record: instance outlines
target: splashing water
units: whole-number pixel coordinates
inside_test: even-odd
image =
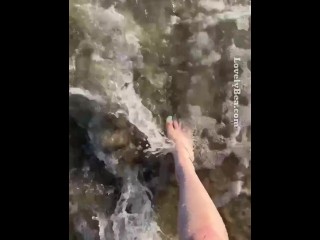
[[[131,32],[125,28],[130,24],[135,24],[127,21],[125,17],[116,11],[113,6],[106,9],[94,4],[85,4],[83,5],[76,5],[84,15],[87,15],[90,20],[90,31],[94,33],[90,36],[95,50],[95,57],[93,60],[94,70],[100,70],[100,82],[108,102],[109,101],[118,103],[121,107],[113,112],[117,116],[124,113],[130,123],[136,126],[141,132],[145,134],[150,145],[149,152],[155,152],[171,147],[161,133],[158,127],[155,123],[151,112],[142,103],[142,99],[135,91],[133,85],[133,64],[142,64],[139,41],[136,35],[139,35],[139,26],[134,27],[135,32]],[[86,96],[92,99],[92,95],[89,90],[83,90],[82,95],[85,91]],[[107,47],[102,44],[106,37],[111,41]],[[76,89],[70,87],[70,93],[75,93]],[[139,59],[135,62],[131,61],[134,58]],[[102,102],[99,97],[98,101]]]
[[[113,231],[115,235],[114,239],[119,240],[149,239],[161,239],[158,233],[161,231],[154,219],[155,215],[152,209],[150,198],[152,197],[152,193],[138,181],[137,176],[137,172],[127,169],[125,175],[126,176],[124,180],[125,182],[122,191],[121,196],[118,202],[113,215],[111,216],[111,220],[113,224]]]
[[[108,102],[117,102],[122,108],[113,112],[116,116],[121,113],[125,115],[129,122],[134,125],[147,136],[150,147],[147,151],[156,152],[169,146],[165,141],[154,121],[151,112],[142,104],[142,100],[136,93],[133,87],[133,78],[132,69],[133,61],[129,58],[140,57],[140,45],[134,33],[124,32],[126,21],[125,17],[116,11],[112,5],[109,9],[104,9],[98,5],[92,4],[75,5],[89,20],[88,29],[92,33],[90,40],[95,49],[95,54],[93,60],[94,69],[100,71],[99,80],[103,90],[103,95],[93,93],[88,89],[84,89],[80,87],[71,87],[69,91],[70,95],[80,95],[97,102],[101,104]],[[99,232],[100,240],[104,240],[109,239],[108,236],[113,236],[113,239],[129,240],[138,239],[161,239],[158,234],[160,230],[154,218],[154,214],[149,197],[152,197],[151,192],[138,181],[136,176],[137,172],[126,170],[121,196],[113,213],[109,219],[102,213],[97,213],[96,219],[99,223]],[[107,167],[111,172],[116,173],[114,166],[118,163],[113,157],[104,153],[100,149],[96,149],[96,154],[99,159],[104,161]],[[82,226],[87,226],[85,222],[81,222],[79,230],[86,239],[92,239],[92,233]],[[111,41],[110,48],[105,47],[102,43],[103,39],[111,36]],[[107,226],[112,224],[112,233],[106,233]],[[90,139],[94,140],[93,134],[89,132]],[[127,212],[130,205],[130,213]]]

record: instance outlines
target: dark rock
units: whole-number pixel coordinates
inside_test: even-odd
[[[159,178],[159,184],[157,190],[159,191],[163,191],[169,186],[171,179],[172,176],[174,176],[174,162],[173,155],[171,154],[167,154],[167,155],[163,157],[158,161],[160,161]]]
[[[107,9],[114,4],[114,1],[112,0],[101,0],[100,3],[103,8]]]
[[[217,73],[216,78],[217,76],[216,80],[221,83],[233,82],[234,80],[234,63],[232,59],[232,61],[224,58],[220,58],[222,59],[216,64],[215,69]],[[243,70],[240,65],[238,68],[239,72],[238,73],[240,77],[243,72]]]
[[[250,49],[251,47],[251,39],[250,32],[243,30],[238,30],[235,35],[234,38],[234,42],[235,46],[241,48],[246,49]]]
[[[70,95],[69,98],[69,114],[77,123],[78,124],[84,128],[88,128],[89,123],[92,119],[94,115],[95,109],[98,105],[95,101],[90,100],[87,98],[81,95]]]
[[[248,126],[246,134],[248,141],[251,141],[251,126],[252,125]]]
[[[239,104],[241,105],[248,106],[249,104],[249,100],[247,96],[243,94],[240,94],[239,97]]]
[[[240,161],[238,157],[233,153],[232,153],[226,158],[225,158],[223,162],[221,167],[225,175],[232,179],[234,178],[236,173],[240,166]]]
[[[237,31],[237,25],[235,21],[233,20],[229,20],[227,21],[223,21],[219,22],[217,26],[214,28],[215,30],[218,34],[219,37],[220,35],[220,41],[224,46],[222,47],[226,47],[231,45],[232,44],[232,40],[234,36],[235,31]]]
[[[217,139],[210,139],[209,137],[209,148],[212,150],[221,150],[226,149],[227,145],[224,139],[223,138]]]
[[[228,138],[230,137],[233,130],[233,127],[228,123],[226,124],[224,124],[226,125],[218,130],[218,134],[222,135],[223,137]]]
[[[77,168],[81,168],[83,165],[85,158],[85,154],[84,147],[87,143],[86,134],[86,130],[78,126],[75,120],[71,118],[69,118],[69,169]]]

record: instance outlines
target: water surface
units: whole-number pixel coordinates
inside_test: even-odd
[[[164,124],[166,117],[174,114],[192,128],[195,142],[195,165],[198,175],[224,218],[231,239],[251,239],[251,232],[251,85],[251,17],[248,1],[180,0],[109,0],[69,0],[69,147],[69,191],[70,239],[122,239],[177,239],[177,216],[178,190],[170,151],[172,146],[165,135]],[[242,91],[238,98],[237,112],[239,116],[239,128],[234,128],[234,74],[240,75],[237,87]],[[240,59],[235,67],[235,57]]]

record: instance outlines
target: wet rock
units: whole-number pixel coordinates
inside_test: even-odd
[[[248,126],[246,134],[248,141],[251,142],[251,126],[252,125]]]
[[[204,128],[202,131],[201,136],[202,138],[206,138],[208,139],[209,147],[212,150],[222,150],[226,148],[227,146],[227,144],[223,136],[221,135],[219,136],[217,132],[213,129]]]
[[[243,93],[239,95],[239,104],[241,105],[248,106],[250,101],[249,102],[249,97],[245,95],[248,95],[242,92]]]
[[[114,4],[114,1],[112,0],[101,0],[101,6],[106,9],[107,9]]]
[[[118,152],[118,157],[124,161],[122,162],[129,163],[135,163],[135,164],[143,160],[139,159],[140,155],[141,157],[141,152],[138,150],[137,150],[135,146],[128,146],[127,148],[120,152]]]
[[[233,82],[234,80],[234,61],[228,60],[224,58],[221,58],[221,59],[217,64],[215,67],[215,70],[217,74],[216,77],[217,77],[217,81],[224,82]],[[241,66],[240,65],[238,69],[239,71],[239,76],[242,74],[243,70]]]
[[[226,157],[230,154],[230,150],[229,149],[219,150],[213,150],[209,149],[208,144],[208,142],[202,141],[199,145],[199,146],[194,149],[195,151],[195,159],[194,164],[196,169],[202,169],[204,168],[209,169],[213,169],[220,165]],[[203,144],[202,146],[200,145]]]
[[[103,133],[101,141],[102,148],[111,151],[117,149],[122,148],[128,145],[130,141],[130,133],[128,132],[129,131],[124,129],[122,130],[117,130],[113,132],[111,132],[107,130]]]
[[[72,218],[70,219],[69,217],[69,240],[84,240],[84,238],[80,232],[77,232],[77,231],[74,225],[76,224],[74,223]]]
[[[76,95],[70,95],[69,98],[69,114],[72,118],[76,120],[78,124],[84,128],[87,128],[89,123],[93,117],[95,112],[95,108],[99,105],[96,102],[89,99],[81,95],[80,95],[74,94]]]
[[[218,138],[209,138],[209,148],[213,150],[222,150],[227,148],[227,144],[224,138],[222,137]]]
[[[179,194],[178,187],[176,186],[168,186],[167,191],[157,198],[155,203],[156,205],[156,213],[157,211],[159,217],[158,219],[158,223],[161,229],[166,235],[171,236],[173,237],[177,235],[177,224],[178,210]]]
[[[237,30],[234,39],[234,43],[237,47],[245,49],[251,49],[251,37],[248,31],[243,30],[239,30],[238,32]]]
[[[226,191],[227,191],[229,187],[230,181],[223,171],[221,167],[217,167],[217,168],[209,170],[208,175],[208,179],[209,179],[215,194],[213,196],[219,197],[220,196]]]
[[[231,124],[227,123],[228,124],[222,124],[224,125],[219,128],[218,129],[217,133],[221,135],[225,138],[230,138],[231,135],[233,131],[233,128]]]
[[[85,129],[82,128],[78,126],[75,120],[71,118],[69,118],[69,169],[77,168],[81,168],[83,165],[85,158],[84,147],[87,142],[86,139],[86,134]]]
[[[143,98],[142,103],[152,112],[155,117],[160,114],[164,111],[170,111],[171,107],[168,103],[167,99],[168,97],[168,90],[170,85],[171,77],[161,69],[156,69],[150,66],[145,68],[140,72],[135,81],[134,87],[137,92]]]
[[[227,229],[230,240],[245,240],[251,238],[251,198],[244,194],[240,194],[237,198],[232,199],[231,202],[219,210],[226,224]]]
[[[128,129],[130,126],[130,124],[126,118],[126,116],[122,114],[118,114],[118,116],[112,115],[108,116],[110,120],[115,127],[119,129]]]
[[[92,170],[88,170],[87,174],[82,175],[78,173],[76,174],[74,173],[70,175],[69,180],[69,203],[72,205],[76,204],[76,211],[74,211],[75,214],[79,213],[83,214],[85,212],[91,212],[92,216],[97,212],[111,213],[116,203],[118,197],[117,188],[121,188],[121,185],[119,185],[114,181],[110,181],[102,183],[99,183],[99,179],[97,177],[97,172]]]
[[[165,156],[160,159],[159,158],[160,163],[159,176],[159,183],[157,187],[157,191],[160,192],[165,191],[171,182],[172,184],[172,178],[174,178],[174,182],[176,180],[174,171],[175,169],[174,163],[174,159],[172,154],[168,154]]]
[[[222,169],[224,173],[227,177],[231,179],[237,175],[235,174],[239,169],[240,161],[234,153],[232,153],[227,157],[225,158],[221,166]]]
[[[237,29],[237,25],[235,20],[225,20],[227,21],[222,21],[218,23],[216,27],[219,32],[221,31],[223,34],[223,41],[225,46],[229,45],[232,42],[230,42],[233,37],[235,32]]]

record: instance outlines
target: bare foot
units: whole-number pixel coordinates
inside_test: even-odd
[[[175,143],[175,157],[182,161],[186,161],[186,159],[190,160],[192,162],[194,161],[193,144],[192,133],[190,129],[184,128],[183,129],[181,125],[182,124],[177,121],[172,119],[172,116],[168,116],[166,122],[167,134],[170,139]]]

